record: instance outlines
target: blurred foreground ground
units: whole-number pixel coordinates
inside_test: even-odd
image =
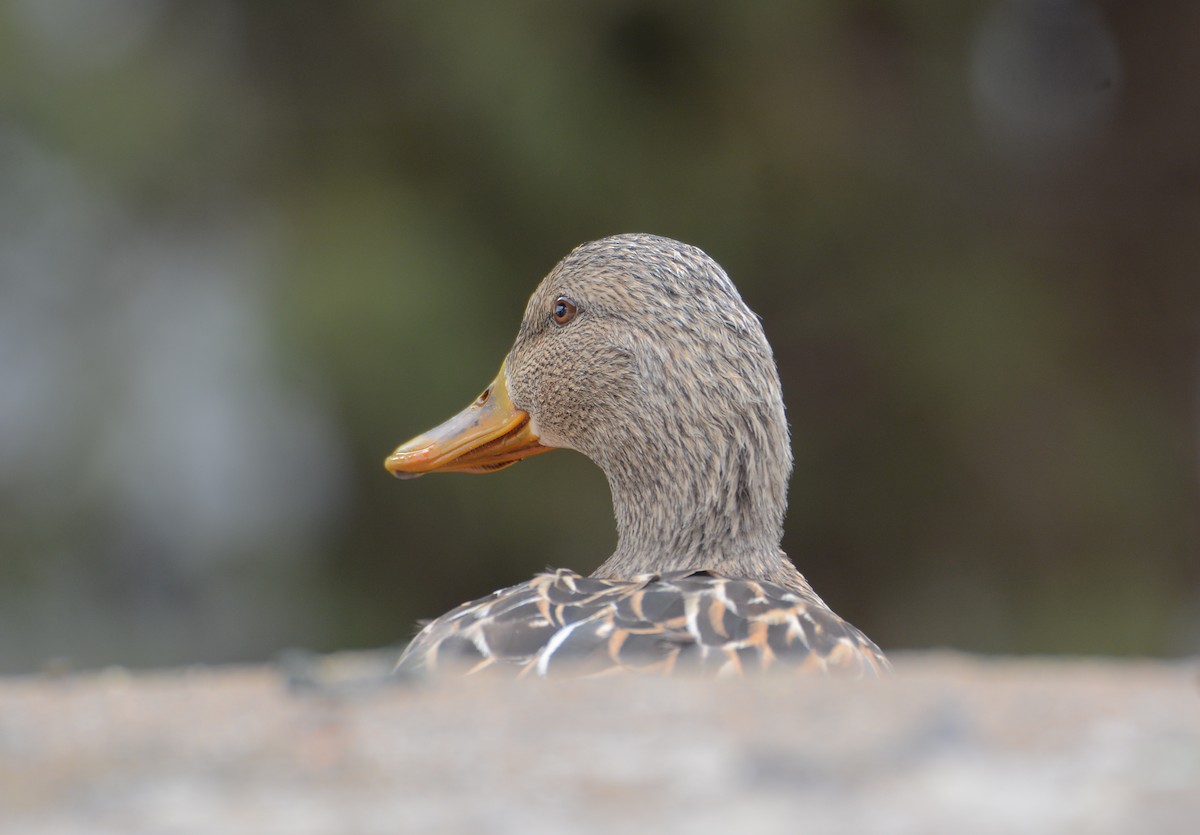
[[[914,654],[897,658],[897,676],[881,683],[786,679],[710,682],[646,679],[528,682],[476,680],[374,687],[352,681],[373,667],[358,655],[319,660],[315,671],[342,679],[333,689],[288,687],[281,669],[263,666],[0,679],[0,830],[6,833],[294,833],[707,831],[894,833],[1193,833],[1200,816],[1200,667],[1196,662],[995,660],[944,654]]]

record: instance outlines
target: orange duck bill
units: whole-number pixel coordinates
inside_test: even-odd
[[[461,472],[484,473],[504,468],[526,457],[548,451],[553,448],[541,444],[531,428],[529,414],[513,407],[508,395],[505,368],[503,363],[497,377],[474,402],[461,412],[440,425],[414,438],[397,448],[385,461],[385,468],[397,478],[413,478],[431,472]]]

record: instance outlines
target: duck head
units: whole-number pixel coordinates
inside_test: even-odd
[[[782,528],[791,455],[780,385],[771,349],[759,323],[721,267],[699,249],[667,238],[639,234],[614,236],[578,247],[549,272],[530,299],[514,344],[493,383],[461,414],[399,447],[385,462],[394,476],[410,477],[436,471],[486,472],[506,467],[525,457],[559,447],[578,450],[603,468],[610,484],[619,534],[618,549],[594,576],[627,576],[654,571],[704,568],[778,580]]]

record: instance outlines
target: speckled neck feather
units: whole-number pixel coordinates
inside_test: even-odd
[[[610,485],[619,535],[618,548],[592,576],[613,579],[681,569],[710,569],[730,576],[769,580],[811,594],[808,585],[780,548],[792,459],[778,373],[761,325],[720,266],[699,249],[668,239],[646,235],[621,235],[581,246],[559,263],[533,294],[506,366],[513,403],[528,412],[543,443],[580,450],[603,469]],[[546,314],[561,295],[573,300],[579,310],[575,320],[561,327]]]

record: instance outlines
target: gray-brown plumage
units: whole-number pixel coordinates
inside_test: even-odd
[[[461,606],[425,626],[402,657],[400,666],[435,669],[453,662],[474,670],[506,668],[539,675],[563,668],[592,672],[632,669],[666,671],[688,665],[727,673],[775,669],[843,670],[858,674],[889,669],[884,656],[870,640],[826,607],[780,548],[791,454],[778,373],[762,328],[722,269],[701,250],[673,240],[647,235],[620,235],[580,246],[555,267],[532,295],[513,347],[493,384],[463,414],[399,447],[386,462],[391,473],[408,477],[438,470],[488,472],[552,447],[575,448],[600,466],[609,480],[618,530],[618,548],[589,578],[561,569]]]

